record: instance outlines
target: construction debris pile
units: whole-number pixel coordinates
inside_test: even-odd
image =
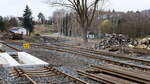
[[[150,37],[146,37],[140,40],[139,41],[139,45],[138,45],[134,47],[139,48],[150,49]]]
[[[125,36],[121,34],[116,34],[112,33],[114,34],[105,34],[104,40],[103,38],[99,43],[97,43],[95,44],[94,49],[104,49],[109,48],[115,46],[127,46],[131,45],[135,46],[138,45],[138,41],[132,39],[127,37],[128,36]]]
[[[22,40],[23,39],[23,35],[21,34],[10,32],[9,31],[4,33],[3,34],[0,38],[2,40]]]

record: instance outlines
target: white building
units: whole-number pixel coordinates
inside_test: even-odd
[[[92,32],[88,32],[87,37],[87,38],[92,39],[96,38],[95,37],[95,34]]]
[[[20,34],[26,35],[27,34],[27,30],[25,28],[21,27],[14,27],[9,30],[9,31]]]

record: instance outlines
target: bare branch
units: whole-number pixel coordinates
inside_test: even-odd
[[[67,7],[72,9],[75,10],[76,13],[78,17],[77,20],[79,23],[82,29],[83,31],[84,29],[84,33],[88,31],[87,30],[91,25],[93,21],[94,17],[98,7],[99,6],[102,8],[103,5],[105,0],[50,0],[52,1],[51,4],[51,5],[60,6]],[[101,5],[98,4],[101,3]],[[84,36],[86,36],[85,34]]]

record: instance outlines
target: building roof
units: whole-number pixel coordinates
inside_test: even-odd
[[[14,31],[18,31],[20,29],[26,29],[22,27],[14,27],[8,30],[13,32]]]

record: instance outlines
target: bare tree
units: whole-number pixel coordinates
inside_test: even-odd
[[[67,12],[63,9],[60,9],[53,12],[53,19],[54,23],[56,26],[56,28],[55,29],[59,32],[61,32],[61,26],[63,22],[63,17],[65,17],[65,12]]]
[[[43,25],[45,22],[45,18],[44,14],[40,12],[38,15],[39,20]]]
[[[52,5],[53,6],[61,6],[70,8],[74,10],[78,18],[77,19],[77,20],[80,25],[82,32],[83,41],[86,42],[88,42],[87,36],[87,32],[89,28],[90,28],[94,18],[95,13],[97,9],[98,8],[102,8],[103,5],[105,0],[48,0],[48,4]]]

